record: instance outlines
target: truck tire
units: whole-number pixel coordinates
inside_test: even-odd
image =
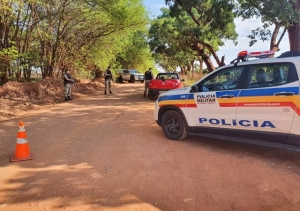
[[[135,83],[135,78],[132,74],[130,77],[129,83]]]
[[[183,139],[187,137],[188,135],[188,129],[186,124],[183,118],[177,111],[173,110],[168,110],[163,116],[161,122],[161,126],[164,133],[166,137],[172,140],[178,141]]]
[[[119,76],[118,78],[118,82],[121,83],[123,82],[123,80],[122,76]]]

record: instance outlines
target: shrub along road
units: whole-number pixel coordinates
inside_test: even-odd
[[[143,83],[130,84],[124,83],[113,86],[114,95],[103,95],[103,91],[91,96],[78,99],[51,107],[28,113],[19,118],[0,122],[0,211],[5,210],[13,211],[24,210],[135,210],[187,211],[204,210],[211,211],[230,210],[265,211],[300,210],[300,168],[299,153],[227,141],[222,141],[192,136],[183,141],[176,142],[166,139],[160,127],[156,125],[153,115],[155,102],[143,97]],[[16,143],[17,125],[19,120],[24,120],[30,149],[35,155],[35,160],[13,163],[8,162],[14,151]]]

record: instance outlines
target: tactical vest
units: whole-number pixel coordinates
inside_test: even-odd
[[[145,74],[145,80],[149,80],[154,79],[152,77],[152,73],[149,71],[148,70]]]
[[[69,84],[71,84],[71,81],[66,80],[64,76],[64,85]],[[69,74],[64,74],[68,77],[67,78],[71,79],[71,75]]]
[[[110,75],[106,75],[105,78],[106,79],[111,79],[112,77],[112,72],[110,70],[106,70],[106,74],[111,74]]]

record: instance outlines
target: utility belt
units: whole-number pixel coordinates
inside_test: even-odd
[[[105,80],[112,79],[111,77],[106,77]]]

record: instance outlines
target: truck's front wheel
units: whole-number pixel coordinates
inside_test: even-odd
[[[178,112],[173,110],[168,110],[163,116],[161,122],[161,126],[163,131],[167,138],[171,139],[172,140],[181,140],[187,137],[188,135],[188,131],[187,126],[183,118]]]
[[[131,74],[129,82],[131,83],[135,83],[135,77],[132,75]]]

